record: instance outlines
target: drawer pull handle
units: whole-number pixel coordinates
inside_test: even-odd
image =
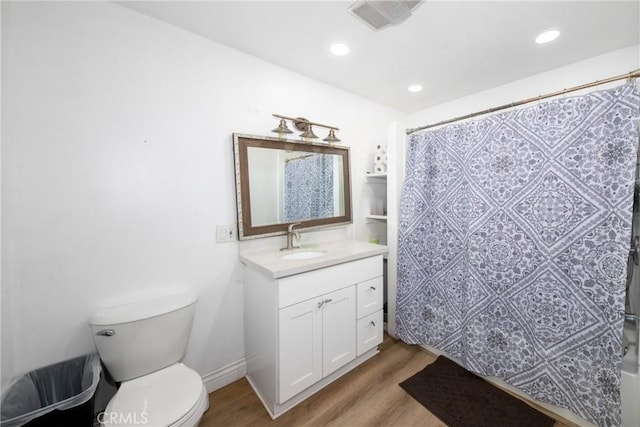
[[[370,286],[370,289],[375,291],[376,289],[376,287],[374,286]]]
[[[374,321],[371,321],[370,323],[374,328],[376,325]]]
[[[328,298],[329,299],[326,299],[318,303],[318,308],[321,308],[324,304],[332,302],[332,299]]]

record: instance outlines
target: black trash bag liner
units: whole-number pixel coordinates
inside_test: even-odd
[[[61,362],[32,371],[12,381],[3,392],[0,409],[0,426],[5,427],[21,426],[53,411],[66,411],[84,404],[93,398],[99,382],[101,371],[100,360],[98,354],[90,354]],[[91,425],[91,413],[88,425]]]

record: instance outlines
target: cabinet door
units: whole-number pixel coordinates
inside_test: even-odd
[[[322,309],[319,305],[322,299],[318,298],[302,302],[286,308],[279,310],[279,371],[278,375],[279,393],[279,403],[283,403],[300,392],[322,379]]]
[[[323,376],[327,376],[339,368],[343,366],[355,358],[356,348],[356,294],[355,285],[334,292],[324,296],[322,332],[323,338]]]

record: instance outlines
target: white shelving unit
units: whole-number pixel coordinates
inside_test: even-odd
[[[387,220],[387,216],[385,215],[375,215],[371,214],[366,216],[367,219],[382,221],[386,221]]]
[[[378,243],[388,246],[388,252],[385,258],[385,282],[384,291],[385,313],[385,323],[386,331],[392,336],[396,337],[395,328],[396,294],[399,223],[400,196],[402,183],[404,178],[406,143],[406,124],[396,121],[389,125],[387,131],[387,173],[367,173],[361,178],[363,183],[363,197],[368,205],[364,205],[364,228],[358,235],[362,240],[379,238]],[[379,207],[382,200],[382,208]]]
[[[366,189],[368,193],[369,207],[369,214],[365,215],[369,232],[369,241],[372,243],[388,244],[387,220],[387,172],[383,173],[367,173],[365,176]],[[384,294],[384,316],[385,330],[387,330],[387,320],[388,316],[387,311],[387,275],[388,253],[384,257],[384,278],[383,282]]]
[[[387,177],[387,173],[385,172],[381,172],[383,173],[367,173],[366,176],[368,178],[376,178],[385,179],[385,181]]]
[[[365,180],[368,185],[370,193],[370,199],[369,214],[366,215],[366,219],[376,223],[383,223],[387,221],[387,173],[367,173],[365,176]],[[370,226],[371,235],[379,235],[379,243],[386,244],[387,240],[386,226]]]
[[[407,127],[405,123],[394,121],[387,127],[387,173],[367,173],[360,177],[363,187],[362,196],[365,201],[364,210],[360,214],[364,221],[363,227],[357,231],[358,240],[366,240],[379,239],[378,243],[388,246],[388,251],[384,263],[386,267],[383,275],[385,279],[384,293],[385,313],[385,329],[390,335],[396,337],[395,328],[397,270],[400,205],[400,199],[401,189],[404,178],[406,143],[407,137],[405,131]],[[378,210],[380,203],[382,199],[382,210]],[[377,141],[374,143],[384,143],[384,141]],[[375,146],[372,141],[372,152]]]

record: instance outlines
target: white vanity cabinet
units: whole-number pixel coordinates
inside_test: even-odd
[[[248,380],[273,418],[278,416],[326,385],[376,354],[378,344],[382,343],[382,286],[383,262],[382,255],[378,254],[282,277],[275,277],[247,262],[244,271],[245,299],[245,343]]]

